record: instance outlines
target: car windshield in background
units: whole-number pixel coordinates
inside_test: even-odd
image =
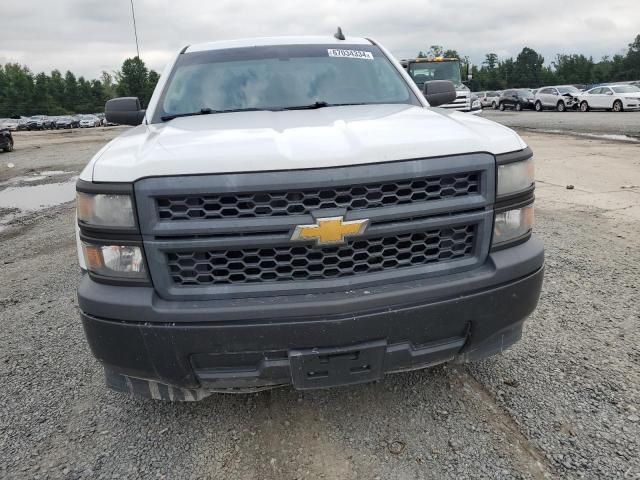
[[[640,88],[630,85],[624,85],[620,86],[611,86],[610,88],[616,93],[638,93],[640,92]]]
[[[559,87],[557,88],[560,94],[571,93],[581,93],[581,91],[575,87],[570,86],[568,87]]]
[[[448,80],[454,83],[455,87],[460,87],[462,83],[460,72],[460,66],[458,61],[439,61],[437,62],[414,62],[409,65],[409,72],[411,76],[417,84],[422,84],[428,81],[437,80]]]
[[[229,49],[187,53],[180,56],[161,96],[153,121],[157,122],[186,114],[211,113],[244,110],[281,110],[291,108],[318,108],[324,106],[363,104],[402,103],[420,105],[418,100],[395,68],[375,45],[343,45],[339,50],[333,45],[288,45]]]
[[[524,89],[518,89],[520,90],[516,90],[518,96],[525,97],[529,97],[533,96],[532,92],[530,90]]]

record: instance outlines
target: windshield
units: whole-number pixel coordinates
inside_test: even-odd
[[[557,89],[560,94],[571,93],[581,93],[581,91],[575,87],[571,86],[567,86],[569,87],[557,87]]]
[[[516,94],[517,92],[518,96],[525,97],[529,97],[533,96],[532,92],[530,90],[526,89],[518,89],[520,90],[516,90]]]
[[[610,88],[616,93],[636,93],[640,92],[640,88],[630,85],[625,85],[621,86],[611,86]]]
[[[153,121],[157,122],[175,115],[199,112],[212,113],[228,110],[277,110],[321,104],[325,106],[356,104],[403,103],[421,105],[399,73],[378,48],[372,45],[348,45],[336,50],[333,45],[296,45],[241,48],[188,53],[180,55],[161,96]]]
[[[442,61],[440,62],[424,62],[410,63],[408,72],[416,84],[422,84],[427,81],[436,80],[448,80],[454,83],[456,87],[462,86],[459,61]]]

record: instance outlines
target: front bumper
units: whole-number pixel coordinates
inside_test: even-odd
[[[298,389],[319,388],[377,380],[387,373],[422,368],[451,360],[468,361],[479,359],[502,351],[520,338],[523,322],[536,306],[542,285],[544,256],[542,243],[534,237],[518,246],[491,253],[482,267],[467,272],[342,293],[284,296],[251,300],[233,299],[210,301],[167,301],[157,297],[152,288],[111,286],[97,283],[85,275],[78,290],[79,302],[84,329],[93,353],[104,365],[109,387],[157,399],[190,400],[202,398],[212,391],[249,390],[293,383]]]

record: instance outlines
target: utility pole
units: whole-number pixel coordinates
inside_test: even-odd
[[[131,6],[133,22],[134,31],[136,43],[137,57],[140,58],[139,48],[138,43],[137,29],[136,24],[134,7],[133,0],[131,0]]]

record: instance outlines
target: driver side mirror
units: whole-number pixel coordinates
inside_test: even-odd
[[[424,83],[423,92],[426,99],[432,107],[438,106],[453,102],[456,99],[457,95],[454,84],[450,81],[446,80],[432,80]]]
[[[105,117],[108,122],[124,125],[129,125],[136,126],[141,124],[146,112],[145,110],[141,108],[141,103],[137,97],[121,97],[108,100],[105,105]]]

